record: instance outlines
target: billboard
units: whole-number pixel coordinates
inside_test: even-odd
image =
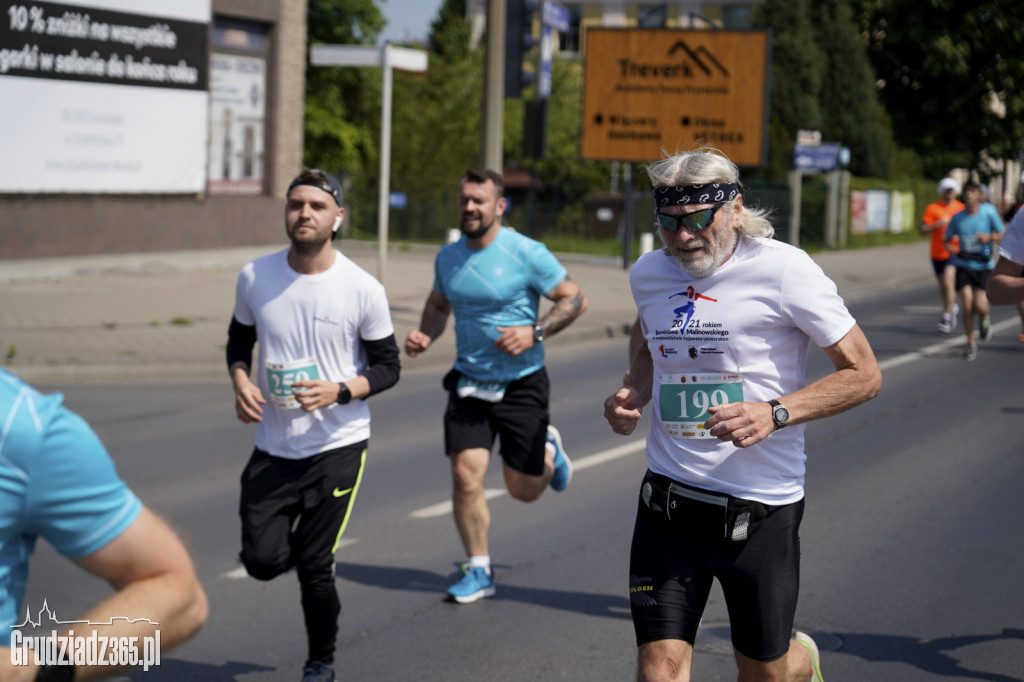
[[[581,150],[582,158],[602,160],[647,161],[660,158],[662,148],[672,153],[706,144],[718,148],[739,165],[759,166],[766,162],[770,50],[770,33],[763,31],[589,28],[586,34],[585,78]]]
[[[136,0],[82,0],[65,3],[0,0],[0,130],[4,131],[0,180],[0,193],[191,193],[205,190],[209,107],[208,72],[210,0]]]

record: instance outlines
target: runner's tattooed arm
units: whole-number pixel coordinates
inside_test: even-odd
[[[538,322],[546,338],[551,336],[567,327],[587,309],[587,299],[578,284],[567,275],[562,282],[545,296],[556,303]]]

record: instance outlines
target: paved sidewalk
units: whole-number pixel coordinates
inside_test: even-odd
[[[283,244],[261,247],[48,259],[0,260],[0,351],[3,365],[35,385],[55,387],[67,384],[191,380],[225,381],[224,346],[233,304],[235,279],[240,268],[251,259],[284,248]],[[557,254],[588,296],[590,310],[569,328],[548,342],[555,346],[626,336],[635,315],[627,274],[617,259]],[[925,242],[917,244],[816,254],[814,258],[835,281],[846,300],[854,300],[902,286],[933,282]],[[424,300],[432,284],[435,247],[416,246],[389,251],[385,278],[399,345],[418,323]],[[414,360],[403,357],[403,370],[450,365],[455,354],[452,324],[429,352]],[[375,243],[345,241],[339,245],[347,255],[371,273],[377,272],[377,251]]]

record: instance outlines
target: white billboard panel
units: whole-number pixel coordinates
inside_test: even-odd
[[[120,3],[114,0],[62,3],[0,0],[0,127],[6,140],[0,146],[0,193],[188,193],[204,191],[208,132],[208,43],[211,0],[188,0],[179,4],[152,0]]]

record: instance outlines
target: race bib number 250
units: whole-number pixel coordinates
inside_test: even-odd
[[[727,403],[743,401],[743,389],[740,374],[663,374],[659,390],[659,415],[666,434],[676,438],[713,438],[703,424],[710,416],[709,408]]]
[[[301,407],[296,400],[291,386],[296,382],[321,378],[316,358],[306,358],[286,363],[266,363],[266,371],[271,401],[276,407],[286,409],[297,409]]]

